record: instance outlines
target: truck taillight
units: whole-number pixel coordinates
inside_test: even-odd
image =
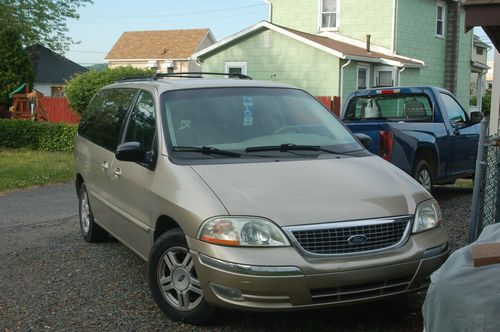
[[[393,133],[390,131],[386,130],[383,130],[379,131],[379,155],[384,159],[390,162],[392,155],[394,143]]]

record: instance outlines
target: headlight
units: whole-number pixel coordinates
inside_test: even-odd
[[[442,221],[442,217],[441,210],[438,203],[433,199],[421,203],[417,206],[413,228],[413,233],[420,232],[438,226]]]
[[[284,234],[275,224],[268,220],[256,217],[215,217],[209,219],[202,225],[198,234],[198,239],[211,243],[229,246],[255,246],[259,247],[274,246],[290,246],[289,242]]]

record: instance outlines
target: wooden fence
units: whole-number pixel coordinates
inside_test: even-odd
[[[319,101],[333,113],[338,116],[340,116],[340,97],[336,96],[316,96],[315,98]]]
[[[47,114],[49,122],[54,122],[75,123],[73,124],[79,123],[79,117],[70,107],[66,98],[52,97],[42,97],[38,99],[39,104],[43,107]]]

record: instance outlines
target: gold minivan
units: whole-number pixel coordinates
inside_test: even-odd
[[[215,307],[268,311],[317,308],[374,300],[426,288],[429,275],[443,263],[448,253],[448,238],[438,204],[428,192],[403,171],[365,150],[371,138],[361,135],[355,136],[332,114],[305,91],[283,84],[245,79],[209,79],[189,77],[185,79],[136,79],[124,80],[103,88],[94,96],[81,122],[76,140],[76,187],[79,199],[80,223],[83,238],[89,242],[103,241],[110,235],[119,240],[148,263],[150,289],[157,304],[170,318],[199,325],[209,319]]]

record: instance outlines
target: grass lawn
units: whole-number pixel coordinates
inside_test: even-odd
[[[24,149],[6,149],[0,148],[0,193],[16,189],[26,188],[30,186],[66,182],[70,180],[74,177],[74,155],[71,153],[36,151]]]

